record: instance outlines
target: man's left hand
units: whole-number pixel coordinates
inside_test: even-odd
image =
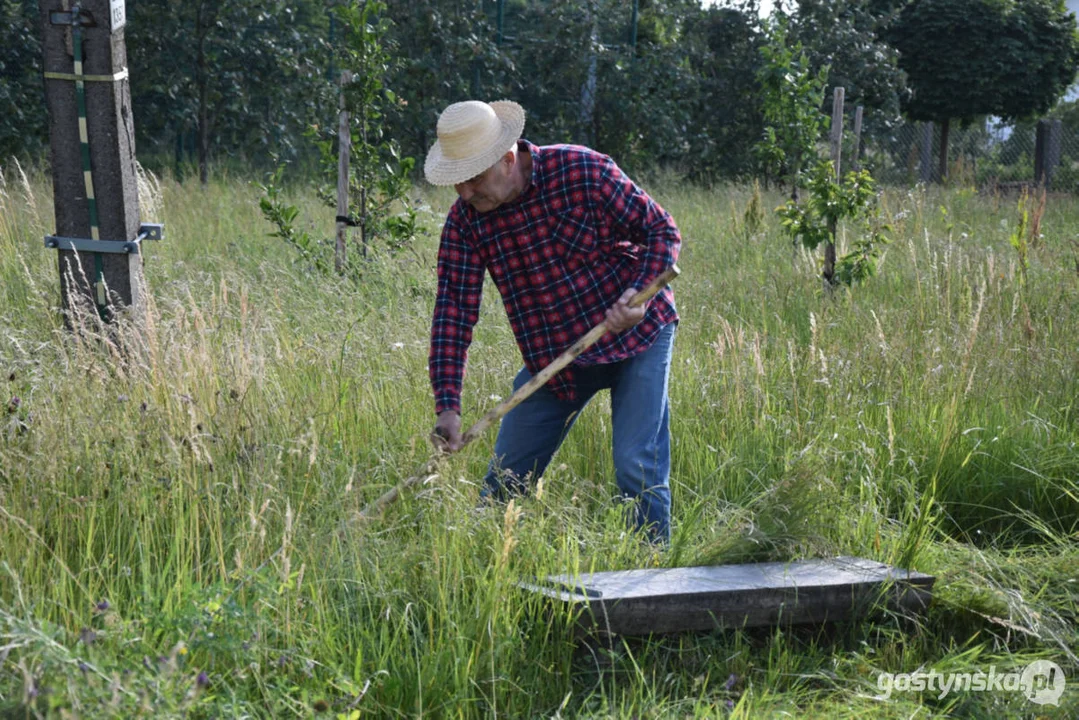
[[[636,325],[644,318],[646,310],[646,304],[633,308],[629,307],[629,301],[639,292],[633,287],[626,289],[613,306],[607,310],[605,322],[609,330],[615,334],[620,333]]]

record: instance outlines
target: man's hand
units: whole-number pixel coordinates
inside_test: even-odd
[[[644,318],[646,311],[646,304],[633,308],[629,307],[629,301],[639,292],[633,287],[626,289],[613,306],[607,310],[605,322],[609,330],[615,334],[620,333],[636,325]]]
[[[455,411],[447,410],[439,414],[430,439],[437,449],[443,452],[455,452],[462,447],[460,414]]]

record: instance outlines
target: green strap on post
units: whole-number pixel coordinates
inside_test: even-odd
[[[83,73],[83,56],[81,22],[81,7],[77,2],[72,9],[72,29],[74,72],[78,118],[80,145],[92,240],[100,240],[98,209],[94,189],[88,133],[85,86],[85,77]],[[102,320],[107,319],[107,307],[108,301],[104,276],[103,257],[101,253],[95,253],[95,270],[96,302],[98,313]]]

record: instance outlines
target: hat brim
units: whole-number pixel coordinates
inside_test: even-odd
[[[449,186],[464,182],[480,174],[495,164],[501,156],[511,149],[522,135],[525,122],[525,110],[514,101],[496,101],[489,104],[501,124],[501,132],[496,140],[487,148],[481,152],[467,158],[457,159],[446,158],[438,141],[433,144],[425,160],[424,171],[426,179],[432,184],[438,186]]]

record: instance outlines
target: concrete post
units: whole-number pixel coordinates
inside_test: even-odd
[[[1046,183],[1047,187],[1052,187],[1053,179],[1057,169],[1061,163],[1063,131],[1062,120],[1058,119],[1053,119],[1050,124],[1047,147],[1046,176]]]
[[[1041,186],[1045,186],[1047,179],[1047,157],[1049,128],[1050,124],[1048,120],[1039,120],[1036,126],[1034,161],[1034,184]]]

